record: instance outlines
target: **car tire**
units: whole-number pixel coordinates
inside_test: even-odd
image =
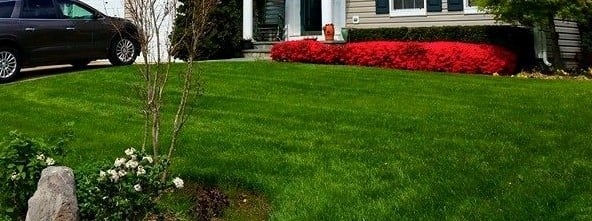
[[[116,66],[125,65],[129,65],[134,63],[136,59],[138,54],[138,50],[137,43],[129,37],[121,37],[123,38],[118,38],[113,41],[110,47],[108,59],[109,59],[110,63]]]
[[[91,61],[89,60],[77,60],[79,61],[74,61],[70,64],[72,65],[74,69],[82,69],[86,67],[90,64]]]
[[[15,49],[10,47],[4,47],[0,46],[0,83],[4,83],[9,82],[15,79],[20,73],[21,65],[21,61],[19,52]]]

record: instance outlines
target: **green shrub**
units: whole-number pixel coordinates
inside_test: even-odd
[[[579,26],[581,35],[582,45],[583,65],[586,67],[592,67],[592,18],[589,18],[589,21],[585,23],[580,23]]]
[[[1,199],[0,204],[0,218],[4,218],[9,217],[14,220],[24,220],[24,216],[26,215],[28,199],[33,195],[36,190],[37,184],[43,169],[56,163],[55,157],[63,154],[64,149],[63,145],[66,139],[58,139],[54,144],[50,144],[41,139],[35,139],[21,134],[15,131],[11,131],[8,139],[3,142],[0,146],[0,167],[3,168],[0,172],[0,178],[2,181],[0,184]]]
[[[535,64],[534,43],[534,38],[531,29],[512,26],[443,26],[441,27],[422,27],[406,28],[408,27],[394,28],[360,29],[353,29],[349,31],[349,40],[355,42],[381,40],[414,41],[456,41],[472,43],[482,43],[491,44],[503,47],[512,51],[518,56],[518,64],[522,67],[527,67]]]
[[[195,59],[219,59],[236,57],[240,56],[242,35],[238,30],[242,30],[242,8],[238,0],[222,0],[216,7],[210,18],[209,27],[207,28],[208,32],[204,33],[204,37],[200,40],[200,44],[198,50],[199,53]],[[191,2],[190,0],[179,0],[183,4],[179,7],[172,36],[172,42],[175,44],[181,41],[187,41],[191,39],[182,39],[182,34],[185,30],[181,27],[185,27],[186,17],[188,6]],[[184,48],[173,53],[176,58],[187,60],[188,52]]]
[[[148,214],[157,214],[158,210],[156,203],[162,193],[170,189],[183,187],[183,181],[178,178],[162,180],[163,174],[168,166],[168,162],[158,161],[143,152],[139,152],[132,148],[125,150],[125,156],[116,159],[114,163],[110,163],[98,169],[90,169],[86,168],[82,174],[77,179],[77,194],[81,216],[81,220],[144,220]]]

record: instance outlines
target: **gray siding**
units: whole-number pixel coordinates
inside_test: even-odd
[[[561,21],[557,20],[555,22],[556,26],[556,30],[559,35],[559,43],[562,57],[565,61],[567,67],[576,67],[578,64],[578,59],[582,52],[581,47],[581,41],[578,26],[576,22]]]
[[[442,12],[428,12],[427,15],[419,16],[404,16],[392,17],[388,14],[383,14],[377,15],[375,11],[375,0],[347,0],[346,9],[346,17],[347,19],[346,26],[350,28],[372,28],[395,27],[418,27],[441,26],[468,25],[500,25],[494,19],[492,15],[486,14],[466,14],[463,12],[447,12],[447,0],[443,0],[442,8]],[[577,23],[573,22],[559,21],[556,22],[558,32],[560,36],[560,45],[562,57],[565,61],[569,68],[577,65],[577,58],[581,52],[581,42]],[[359,16],[360,19],[359,24],[352,24],[352,16]]]
[[[410,16],[392,17],[388,14],[377,15],[375,11],[375,0],[348,0],[346,7],[347,27],[354,28],[366,28],[389,27],[410,27],[433,26],[467,25],[492,25],[496,23],[492,16],[485,14],[464,14],[464,12],[447,12],[447,1],[443,0],[442,12],[428,12],[428,14],[424,16]],[[359,24],[352,24],[352,16],[359,16],[360,20]]]

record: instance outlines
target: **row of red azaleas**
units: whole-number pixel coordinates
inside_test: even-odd
[[[494,73],[505,74],[513,74],[516,68],[517,58],[515,54],[501,47],[485,44],[479,44],[455,42],[415,42],[381,41],[350,43],[343,45],[324,44],[316,41],[306,40],[302,41],[289,41],[276,44],[271,51],[271,56],[274,60],[281,61],[327,64],[340,64],[370,66],[399,69],[468,73],[479,73],[490,74]]]

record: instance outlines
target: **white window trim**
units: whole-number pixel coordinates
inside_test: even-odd
[[[390,15],[391,17],[408,16],[422,16],[427,15],[427,0],[424,0],[424,7],[420,9],[395,9],[393,8],[394,2],[394,0],[390,0],[389,3]]]
[[[464,0],[464,13],[467,14],[483,14],[484,12],[480,10],[479,10],[477,6],[469,6],[469,0]]]

